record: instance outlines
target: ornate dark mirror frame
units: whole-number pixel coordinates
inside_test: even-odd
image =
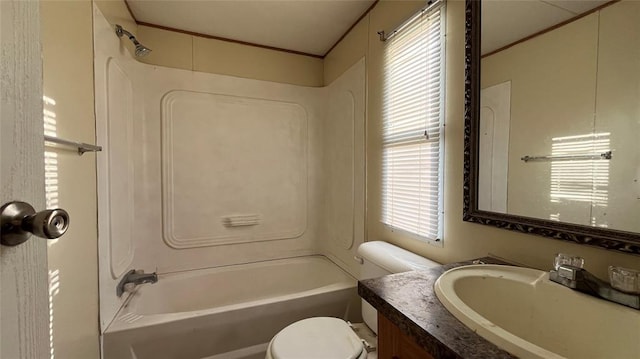
[[[464,136],[464,178],[463,189],[464,193],[463,220],[480,224],[562,240],[633,254],[640,255],[640,234],[623,231],[599,228],[507,214],[478,210],[478,173],[479,159],[478,155],[480,102],[480,76],[481,0],[466,0],[465,34],[465,115]]]

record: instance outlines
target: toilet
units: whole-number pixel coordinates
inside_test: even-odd
[[[363,359],[367,358],[368,353],[362,340],[354,331],[350,324],[341,319],[328,317],[315,317],[298,321],[284,328],[274,336],[267,348],[266,359],[323,359],[334,358]],[[364,242],[358,249],[358,256],[362,258],[361,279],[374,278],[389,274],[409,271],[426,269],[440,265],[440,264],[385,242],[380,241]],[[367,327],[377,334],[377,311],[369,304],[362,299],[362,316]]]

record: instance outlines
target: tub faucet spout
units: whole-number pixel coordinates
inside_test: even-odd
[[[129,271],[122,279],[117,286],[116,291],[118,297],[121,297],[123,293],[129,289],[135,288],[135,286],[147,283],[157,283],[158,279],[156,272],[147,274],[142,270],[134,270]]]

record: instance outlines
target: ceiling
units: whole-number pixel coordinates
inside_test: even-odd
[[[606,3],[611,0],[484,0],[482,4],[482,29],[481,50],[482,54],[486,54],[565,21]]]
[[[286,0],[282,1],[264,0],[166,0],[160,1],[138,0],[126,0],[137,22],[145,23],[266,46],[323,56],[360,17],[373,4],[375,0]]]

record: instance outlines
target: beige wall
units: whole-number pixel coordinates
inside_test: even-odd
[[[323,85],[323,60],[319,58],[272,50],[263,48],[179,33],[140,25],[138,29],[138,38],[140,42],[153,50],[148,56],[138,59],[142,62],[150,64],[218,74],[300,85],[318,87]]]
[[[93,0],[111,24],[120,24],[126,29],[135,34],[139,41],[153,51],[149,55],[138,59],[147,64],[240,77],[306,86],[319,87],[323,85],[323,60],[319,58],[301,55],[201,37],[136,24],[130,15],[123,0]],[[126,40],[127,46],[132,53],[133,46]]]
[[[368,34],[370,17],[368,13],[345,37],[342,41],[340,41],[324,59],[324,85],[329,85],[341,75],[344,71],[348,69],[360,59],[366,57],[368,49]]]
[[[392,242],[443,263],[452,262],[492,254],[533,267],[550,269],[555,252],[564,252],[582,256],[586,261],[586,267],[602,278],[607,278],[607,265],[616,264],[638,269],[640,265],[638,257],[536,236],[528,235],[462,221],[462,188],[464,85],[464,0],[450,0],[447,5],[446,116],[445,195],[445,215],[444,244],[442,248],[422,243],[390,232],[380,224],[380,156],[381,152],[380,117],[381,64],[382,50],[376,31],[391,29],[420,6],[422,2],[381,1],[363,21],[369,23],[357,25],[368,28],[360,31],[368,32],[368,36],[358,35],[360,45],[338,46],[327,56],[325,66],[325,78],[329,81],[346,68],[351,59],[356,59],[366,47],[368,70],[367,176],[368,212],[367,218],[368,240],[382,239]],[[346,41],[356,41],[348,36]]]
[[[598,12],[585,17],[554,30],[482,59],[481,87],[484,88],[511,80],[511,112],[509,142],[508,181],[508,200],[507,213],[545,219],[558,215],[560,221],[587,225],[591,224],[591,202],[567,199],[551,202],[552,161],[523,162],[521,156],[542,156],[552,154],[553,138],[591,134],[594,127],[593,115],[595,104],[598,36]],[[558,175],[556,165],[553,175]]]
[[[67,210],[71,218],[69,231],[58,240],[49,242],[48,259],[50,272],[58,273],[58,288],[52,292],[52,335],[55,358],[99,358],[97,255],[96,173],[95,154],[91,153],[79,156],[73,151],[46,148],[58,156],[57,169],[48,167],[53,173],[57,172],[57,190],[58,206]],[[41,1],[44,95],[56,101],[55,105],[49,104],[44,108],[55,113],[57,135],[62,138],[91,143],[95,143],[92,18],[92,1]]]
[[[137,36],[137,24],[131,16],[124,1],[125,0],[92,0],[101,11],[105,17],[112,25],[118,24]]]
[[[132,18],[124,0],[93,0],[93,1],[103,14],[110,24],[114,25],[117,24],[121,25],[123,28],[137,36],[138,32],[138,26],[133,18]],[[134,45],[129,41],[123,41],[128,50],[133,54],[134,52]],[[82,0],[86,2],[90,0]]]

